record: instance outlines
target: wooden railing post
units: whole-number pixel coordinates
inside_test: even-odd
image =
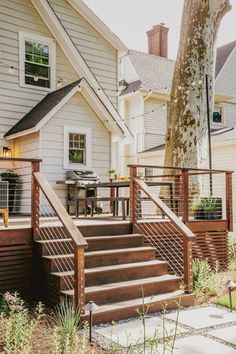
[[[187,293],[191,293],[193,290],[192,269],[192,241],[184,237],[183,240],[183,246],[184,266],[184,276],[185,292]]]
[[[40,170],[40,162],[38,161],[32,161],[31,166],[32,171],[31,178],[31,226],[33,230],[33,237],[35,241],[38,237],[37,236],[37,230],[39,226],[39,220],[40,198],[39,187],[35,179],[34,174],[35,172],[39,172]]]
[[[130,167],[130,220],[134,230],[136,222],[136,205],[137,203],[135,189],[135,181],[134,181],[137,176],[137,167]]]
[[[228,225],[228,231],[233,231],[233,204],[232,199],[232,172],[226,172],[225,176],[226,180],[226,217]]]
[[[181,179],[182,184],[181,193],[182,214],[182,220],[185,224],[186,223],[189,221],[189,175],[188,170],[182,170]]]
[[[75,245],[74,252],[74,303],[75,307],[77,310],[82,309],[85,304],[85,277],[84,266],[85,268],[84,259],[84,248],[80,248],[76,246]]]

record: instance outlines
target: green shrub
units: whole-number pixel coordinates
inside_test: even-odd
[[[6,320],[3,337],[4,347],[4,353],[9,354],[28,354],[32,352],[32,338],[34,331],[40,320],[43,316],[43,307],[40,302],[35,309],[32,319],[31,317],[28,308],[26,308],[24,301],[20,299],[17,293],[13,294],[7,293],[4,296],[4,300],[5,300],[9,309],[9,315]]]
[[[220,280],[218,265],[216,265],[215,269],[212,269],[209,264],[207,260],[203,260],[195,259],[194,258],[192,266],[193,278],[193,284],[194,290],[197,296],[201,295],[201,293],[210,295],[211,296],[217,295],[218,292],[221,285],[221,278]]]

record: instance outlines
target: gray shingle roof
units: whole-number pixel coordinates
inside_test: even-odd
[[[162,92],[170,91],[171,87],[173,74],[175,63],[176,61],[165,58],[136,51],[130,49],[129,56],[131,61],[142,83],[141,88],[148,90],[150,89],[155,90]]]
[[[70,84],[52,92],[48,94],[29,112],[15,125],[5,134],[5,137],[25,131],[33,128],[37,126],[37,125],[53,108],[59,104],[62,99],[75,87],[80,83],[82,79],[80,79]]]
[[[217,50],[216,65],[215,72],[215,76],[217,77],[223,67],[236,45],[236,41],[234,41],[218,48]]]
[[[146,53],[130,50],[129,53],[129,57],[137,73],[139,79],[129,84],[126,89],[122,91],[121,95],[124,95],[140,89],[157,91],[162,92],[170,92],[172,83],[172,79],[175,65],[175,61]],[[216,66],[215,75],[217,77],[233,50],[236,46],[236,40],[217,49]]]

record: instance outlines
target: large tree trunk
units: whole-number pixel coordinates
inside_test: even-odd
[[[207,74],[209,78],[210,110],[211,117],[212,115],[213,94],[215,55],[215,43],[218,30],[221,21],[224,16],[231,8],[229,0],[185,0],[181,28],[181,35],[178,54],[174,72],[168,118],[168,127],[166,139],[165,166],[188,167],[196,167],[200,168],[207,167],[208,143],[207,113],[205,79]]]

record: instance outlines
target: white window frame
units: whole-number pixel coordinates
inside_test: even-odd
[[[87,169],[91,169],[91,140],[92,132],[90,128],[77,127],[73,126],[64,126],[64,169],[70,170]],[[86,164],[72,163],[69,162],[69,134],[71,133],[85,135],[86,137],[86,149],[85,147],[86,153]]]
[[[56,87],[56,43],[55,39],[39,35],[33,33],[23,32],[19,32],[19,78],[20,86],[35,89],[37,90],[50,91],[54,90]],[[49,49],[49,57],[50,77],[50,88],[49,88],[27,84],[25,82],[25,41],[27,40],[39,43],[39,44],[43,44],[48,45]]]

